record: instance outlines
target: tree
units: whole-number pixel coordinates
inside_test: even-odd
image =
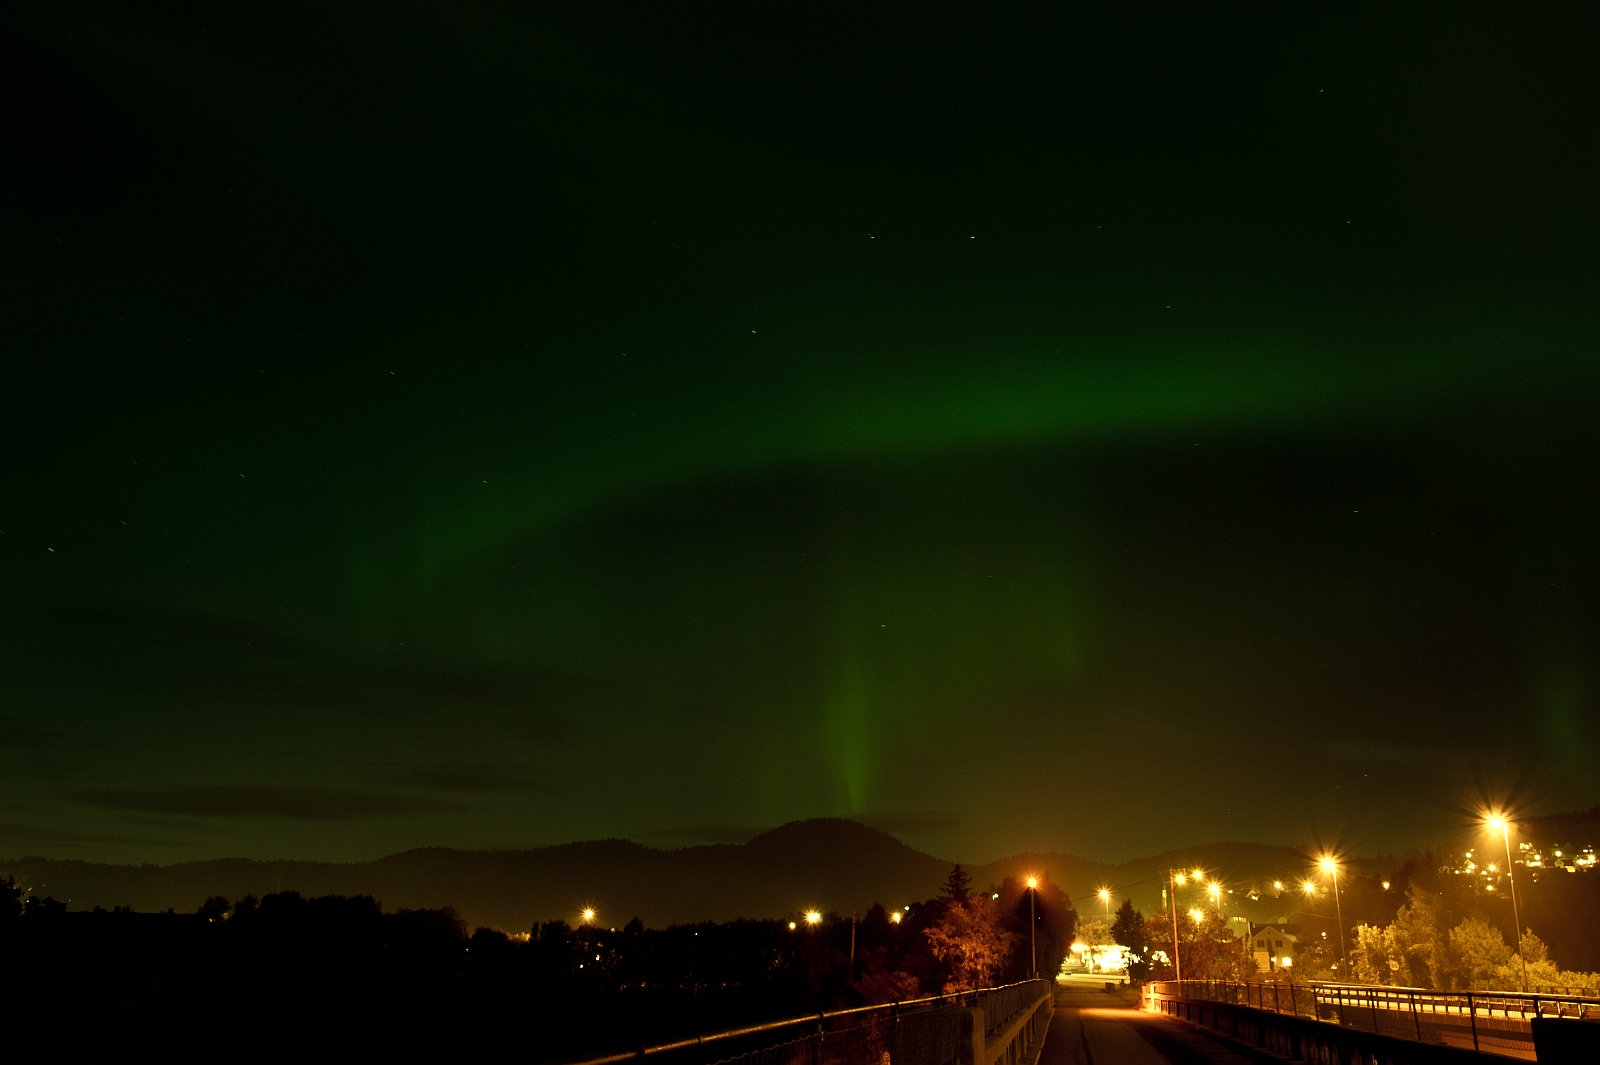
[[[24,890],[16,885],[14,876],[9,875],[0,880],[0,921],[18,917],[22,911],[21,897]]]
[[[1004,930],[992,900],[980,896],[967,898],[951,905],[941,922],[925,931],[933,956],[950,967],[950,976],[943,987],[946,993],[974,990],[990,985],[1016,943],[1016,935]]]
[[[1451,949],[1468,990],[1483,990],[1498,989],[1498,971],[1511,963],[1514,954],[1499,930],[1480,918],[1468,918],[1450,932],[1449,938]]]
[[[1128,951],[1130,982],[1141,982],[1149,978],[1151,970],[1150,959],[1150,946],[1145,930],[1146,921],[1143,915],[1133,907],[1131,900],[1125,899],[1117,911],[1111,929],[1112,939]]]
[[[959,863],[953,867],[942,889],[942,896],[958,902],[963,902],[968,898],[971,878],[963,869]]]
[[[1229,929],[1226,920],[1218,910],[1181,912],[1178,917],[1179,933],[1178,955],[1184,979],[1213,979],[1236,980],[1257,978],[1258,973],[1254,960],[1246,952],[1243,944]],[[1171,915],[1164,909],[1144,925],[1153,964],[1151,973],[1158,979],[1172,979],[1174,971]]]
[[[1383,985],[1416,986],[1399,943],[1395,925],[1375,926],[1363,923],[1354,926],[1349,954],[1351,979],[1362,984]]]
[[[207,898],[203,904],[196,911],[200,916],[205,917],[208,921],[215,922],[226,918],[232,906],[231,900],[221,896],[213,896]]]

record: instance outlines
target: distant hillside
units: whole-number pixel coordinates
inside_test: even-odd
[[[0,862],[0,875],[9,873],[37,892],[68,900],[72,909],[129,905],[138,910],[193,909],[210,894],[232,899],[290,888],[305,894],[371,894],[389,909],[455,906],[468,922],[522,931],[537,921],[574,916],[585,904],[598,907],[605,921],[619,925],[635,915],[654,926],[708,919],[725,920],[743,916],[776,916],[812,906],[845,911],[926,898],[936,893],[951,864],[913,850],[891,836],[847,820],[825,819],[792,823],[760,835],[746,844],[702,846],[667,852],[625,840],[594,841],[518,851],[463,851],[439,848],[410,850],[364,864],[228,859],[167,865],[123,866],[32,858]]]
[[[1600,805],[1586,810],[1555,814],[1528,819],[1522,827],[1523,833],[1539,843],[1566,843],[1576,847],[1593,846],[1600,842]]]
[[[635,915],[653,927],[700,920],[779,916],[813,906],[842,912],[863,911],[876,901],[891,906],[935,896],[952,863],[914,850],[888,834],[842,819],[820,819],[786,824],[740,845],[701,846],[669,851],[619,839],[510,851],[410,850],[362,864],[227,859],[162,866],[124,866],[33,858],[0,862],[0,876],[9,873],[34,891],[67,900],[73,910],[124,905],[142,911],[195,909],[206,897],[220,894],[231,899],[292,889],[307,895],[371,894],[389,909],[455,906],[469,923],[523,931],[537,921],[573,917],[585,904],[597,907],[606,923],[620,925]],[[1302,870],[1306,859],[1293,849],[1225,842],[1111,866],[1063,853],[1025,854],[970,868],[976,888],[997,884],[1007,875],[1047,874],[1077,899],[1080,912],[1095,913],[1094,890],[1104,884],[1149,912],[1159,905],[1159,878],[1170,864],[1205,867],[1232,884],[1258,877],[1286,876]]]

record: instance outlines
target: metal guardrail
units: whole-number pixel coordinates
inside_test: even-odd
[[[1531,1021],[1539,1017],[1600,1021],[1600,998],[1532,993],[1443,991],[1417,988],[1276,981],[1247,982],[1187,981],[1151,984],[1152,995],[1223,1003],[1326,1022],[1390,1037],[1532,1059],[1534,1051]]]
[[[971,991],[808,1014],[708,1033],[664,1043],[570,1061],[567,1065],[619,1065],[668,1054],[811,1025],[814,1031],[773,1046],[724,1059],[741,1062],[748,1058],[753,1065],[775,1065],[792,1060],[839,1065],[859,1058],[876,1063],[888,1032],[927,1045],[926,1053],[913,1056],[928,1059],[926,1065],[944,1065],[953,1060],[960,1027],[937,1022],[959,1018],[931,1016],[942,1006],[980,1007],[984,1010],[986,1034],[999,1029],[1016,1014],[1050,992],[1049,981],[1035,980]],[[876,1028],[878,1039],[863,1039],[862,1028]],[[862,1053],[841,1055],[827,1050],[843,1051],[846,1045]],[[947,1042],[950,1056],[943,1054]],[[827,1037],[834,1037],[832,1048]]]

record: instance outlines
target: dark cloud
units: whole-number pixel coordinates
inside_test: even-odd
[[[855,819],[868,826],[893,835],[949,831],[959,827],[962,820],[959,815],[948,811],[907,811],[903,812],[860,816]]]
[[[172,841],[156,841],[117,836],[75,832],[45,827],[11,823],[0,823],[0,841],[11,842],[65,844],[151,844],[163,846],[188,846],[189,844]]]
[[[517,767],[488,764],[444,764],[420,767],[394,774],[385,781],[395,786],[430,789],[461,794],[496,794],[521,791],[528,792],[540,792],[549,790],[547,785],[527,777],[526,773]]]
[[[555,672],[500,666],[395,662],[376,655],[359,655],[249,620],[197,612],[125,609],[84,602],[16,597],[4,627],[48,681],[69,661],[91,656],[95,666],[78,679],[123,702],[130,692],[140,702],[259,708],[302,707],[389,717],[450,711],[506,721],[524,741],[543,746],[570,743],[575,729],[561,711],[616,699],[606,688]],[[0,722],[0,747],[62,745],[52,732]]]
[[[457,808],[454,804],[435,800],[348,789],[259,785],[193,786],[181,785],[163,789],[96,789],[70,793],[65,797],[80,802],[117,809],[193,816],[243,818],[272,817],[306,821],[352,821],[379,816],[439,812]]]

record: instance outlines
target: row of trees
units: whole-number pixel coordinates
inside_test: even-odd
[[[1077,920],[1061,889],[1045,881],[1035,892],[1010,879],[980,894],[957,866],[939,896],[892,913],[876,904],[864,914],[698,924],[648,930],[636,919],[619,929],[551,920],[522,933],[466,926],[452,909],[387,911],[371,896],[304,898],[291,890],[238,901],[209,898],[192,914],[70,911],[40,899],[23,906],[14,884],[0,880],[0,949],[19,978],[0,1000],[0,1020],[26,1060],[235,1058],[267,1061],[308,1050],[370,1057],[529,1055],[528,1031],[537,1030],[536,1057],[549,1059],[655,1042],[758,1020],[964,990],[1028,977],[1035,962],[1045,975],[1058,969]]]
[[[1383,925],[1360,923],[1351,932],[1348,954],[1351,978],[1360,983],[1476,990],[1522,990],[1525,958],[1528,991],[1584,993],[1600,991],[1600,973],[1562,970],[1551,958],[1546,944],[1529,929],[1523,931],[1518,949],[1508,944],[1502,932],[1477,912],[1452,923],[1451,906],[1444,895],[1413,885],[1393,921]],[[1301,962],[1302,975],[1311,976],[1328,971],[1332,961],[1330,947],[1322,945]]]

